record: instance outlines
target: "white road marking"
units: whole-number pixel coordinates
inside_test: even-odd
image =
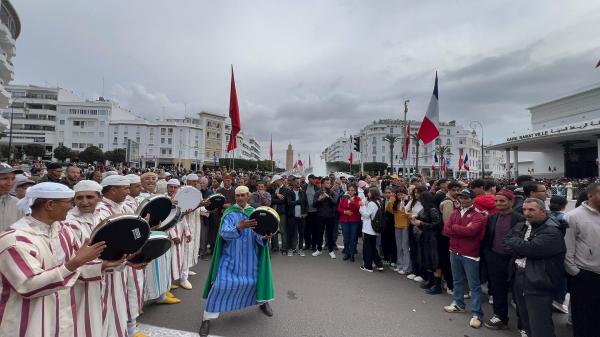
[[[139,330],[143,333],[150,337],[198,337],[198,333],[171,329],[156,326],[145,324],[139,324]],[[208,337],[220,337],[222,336],[210,335]]]

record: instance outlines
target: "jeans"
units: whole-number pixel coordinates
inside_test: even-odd
[[[409,246],[409,233],[408,228],[395,228],[395,235],[397,254],[397,269],[407,272],[411,272],[411,268]]]
[[[377,267],[382,267],[382,262],[381,258],[378,253],[376,245],[376,236],[363,232],[363,257],[364,267],[372,271],[374,262]]]
[[[358,236],[358,232],[360,229],[360,222],[342,222],[342,227],[343,239],[344,245],[343,254],[349,255],[353,255],[357,253],[356,249],[356,245]]]
[[[482,296],[479,275],[479,261],[478,261],[450,252],[450,259],[454,284],[453,291],[453,299],[455,304],[464,309],[466,305],[464,301],[465,275],[470,289],[472,298],[471,305],[471,312],[473,316],[477,316],[481,319],[483,316],[483,311],[481,305],[481,298]]]

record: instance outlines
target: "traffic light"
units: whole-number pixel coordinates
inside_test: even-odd
[[[353,136],[353,143],[354,147],[353,147],[356,152],[360,152],[360,138],[359,136],[355,136],[354,138]]]

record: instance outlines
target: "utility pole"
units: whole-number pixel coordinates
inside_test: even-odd
[[[8,150],[8,160],[9,164],[12,158],[12,149],[13,129],[13,124],[14,106],[14,102],[11,102],[11,106],[10,123],[9,137]]]
[[[484,144],[483,127],[482,123],[478,121],[473,121],[472,120],[471,125],[477,125],[480,127],[481,131],[481,155],[480,153],[481,159],[481,177],[483,180],[485,176],[484,159]]]
[[[402,145],[402,158],[403,162],[402,167],[402,176],[405,177],[406,167],[406,154],[403,153],[406,149],[407,124],[407,120],[408,104],[411,101],[407,99],[407,100],[404,101],[404,112],[403,125],[402,136],[403,140]]]

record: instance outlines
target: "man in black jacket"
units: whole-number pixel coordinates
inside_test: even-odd
[[[528,198],[523,203],[522,209],[526,221],[517,223],[505,241],[506,248],[514,257],[514,263],[511,263],[513,275],[513,289],[521,322],[524,329],[529,337],[555,337],[552,315],[552,302],[555,289],[564,276],[564,261],[566,249],[563,233],[556,219],[547,215],[544,202],[535,198]]]
[[[305,256],[303,249],[303,244],[304,238],[303,234],[305,226],[305,220],[307,216],[308,204],[306,194],[301,187],[300,179],[292,177],[292,178],[288,180],[291,189],[288,189],[286,198],[288,207],[287,210],[287,222],[286,227],[287,233],[287,240],[288,256],[293,256],[293,251],[297,246],[297,252],[299,256]],[[307,242],[307,246],[311,245]]]
[[[271,195],[271,206],[276,210],[280,217],[279,232],[281,236],[281,247],[279,247],[279,241],[276,235],[272,238],[272,245],[274,249],[280,249],[282,254],[286,254],[288,249],[294,249],[292,248],[288,248],[287,241],[287,207],[288,209],[287,200],[289,189],[283,185],[283,177],[279,175],[274,175],[271,180],[271,187],[269,191]]]
[[[489,292],[493,297],[493,307],[494,315],[483,325],[490,329],[497,330],[508,329],[508,294],[510,286],[508,280],[508,274],[511,258],[511,256],[504,246],[504,242],[507,236],[517,223],[524,221],[523,217],[512,209],[514,198],[513,192],[507,189],[502,189],[496,193],[496,208],[498,212],[488,217],[484,239],[481,244],[482,255],[485,261],[489,287]]]
[[[337,205],[333,191],[331,189],[331,183],[329,179],[323,179],[321,183],[321,188],[319,194],[314,197],[314,206],[317,210],[317,220],[318,232],[313,238],[313,244],[316,248],[312,255],[316,257],[322,254],[323,238],[324,231],[326,230],[329,255],[332,259],[336,258],[334,251],[335,243],[334,232],[336,224]]]

